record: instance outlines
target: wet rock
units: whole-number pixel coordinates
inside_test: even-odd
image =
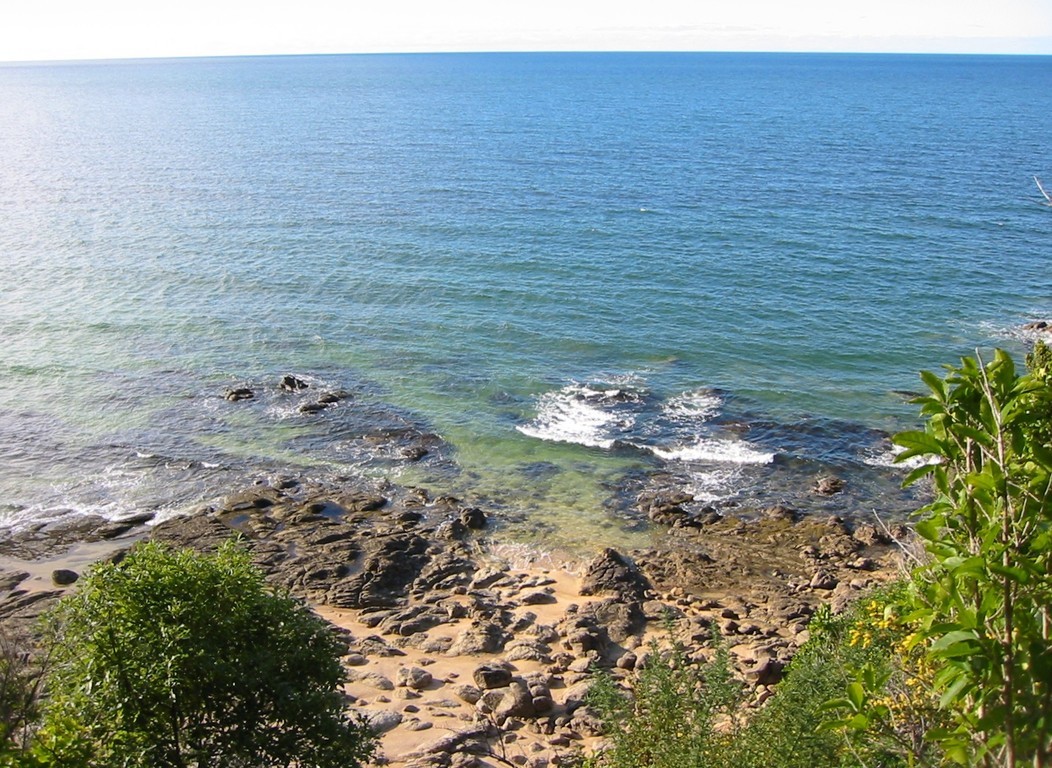
[[[229,401],[235,402],[253,399],[255,396],[252,389],[245,387],[240,387],[236,388],[229,388],[224,393],[224,398]]]
[[[607,548],[590,563],[582,580],[579,592],[585,596],[603,593],[613,593],[626,600],[642,601],[649,586],[646,579],[628,559],[613,549]]]
[[[864,523],[857,526],[853,532],[854,539],[865,546],[882,545],[891,543],[891,540],[884,531],[880,530],[872,524]]]
[[[79,574],[75,571],[68,569],[54,569],[51,574],[52,583],[57,586],[67,586],[75,583],[79,578]]]
[[[0,591],[9,591],[14,590],[17,586],[30,577],[30,573],[23,571],[2,571],[0,574]]]
[[[315,414],[324,410],[328,407],[326,404],[319,402],[313,402],[309,403],[305,403],[300,405],[297,410],[303,414]]]
[[[487,525],[487,519],[485,513],[480,509],[476,507],[462,509],[459,518],[460,522],[466,527],[472,530],[479,530],[484,529]]]
[[[798,521],[803,517],[798,511],[784,505],[779,504],[764,510],[762,514],[765,519],[770,520],[782,520],[794,523]]]
[[[815,483],[812,487],[812,492],[816,494],[825,496],[834,495],[842,491],[845,486],[845,481],[840,478],[832,476],[826,476],[817,479]]]
[[[298,392],[309,388],[308,384],[300,379],[292,375],[284,375],[280,381],[279,388],[288,392]]]
[[[383,538],[370,540],[367,544],[367,555],[362,571],[354,576],[333,586],[327,594],[328,603],[337,607],[363,608],[368,607],[392,607],[405,597],[409,586],[427,563],[429,543],[425,538],[413,532],[401,532]]]

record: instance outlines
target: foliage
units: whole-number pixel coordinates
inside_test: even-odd
[[[63,599],[55,612],[56,666],[48,681],[50,695],[36,749],[43,761],[58,766],[149,768],[309,766],[313,768],[357,766],[369,758],[374,747],[363,726],[345,716],[341,691],[344,672],[339,660],[341,646],[327,625],[290,597],[272,592],[244,552],[229,544],[212,556],[147,543],[134,549],[121,563],[96,566],[76,592]]]
[[[939,762],[940,752],[927,736],[930,730],[945,724],[946,719],[933,692],[934,664],[915,642],[915,626],[903,616],[903,604],[908,600],[909,582],[903,581],[875,591],[834,622],[843,646],[839,659],[844,676],[838,695],[825,703],[821,731],[844,733],[849,752],[863,765],[929,765]]]
[[[33,643],[27,633],[5,628],[0,631],[0,765],[3,765],[3,755],[20,754],[27,743],[32,729],[39,713],[39,697],[42,677],[47,665],[47,654],[43,651],[33,654]]]
[[[662,654],[652,645],[647,662],[626,693],[608,676],[602,676],[590,694],[590,702],[600,710],[613,746],[587,764],[595,768],[637,768],[664,766],[683,768],[732,765],[738,768],[820,768],[839,765],[844,743],[836,734],[816,730],[824,703],[845,685],[844,654],[850,650],[843,640],[842,619],[834,619],[826,613],[827,628],[822,632],[816,622],[813,637],[797,655],[774,696],[761,708],[745,719],[741,688],[731,671],[726,649],[717,638],[712,662],[694,664],[681,644],[671,640],[671,650]]]
[[[735,705],[740,701],[739,688],[733,683],[726,648],[718,643],[713,660],[707,663],[693,663],[682,644],[674,639],[669,650],[661,651],[655,642],[651,644],[648,656],[629,693],[620,690],[612,678],[601,674],[587,701],[599,710],[612,741],[612,747],[588,765],[606,768],[684,768],[688,766],[722,765],[720,750],[726,743],[728,737],[717,728],[721,723],[728,724]]]
[[[998,350],[989,365],[978,358],[966,358],[942,379],[927,371],[921,375],[932,394],[917,401],[927,419],[926,430],[898,434],[894,440],[905,449],[899,460],[922,456],[930,461],[909,474],[908,483],[930,476],[935,492],[935,500],[920,511],[916,531],[923,538],[930,560],[915,570],[911,588],[889,606],[898,625],[900,641],[891,651],[915,665],[915,687],[930,687],[939,711],[939,718],[915,717],[914,727],[925,729],[920,740],[939,745],[943,758],[961,763],[1014,766],[1025,761],[1039,767],[1047,765],[1052,753],[1052,644],[1050,638],[1052,599],[1052,454],[1048,438],[1052,430],[1052,354],[1041,344],[1029,358],[1030,374],[1018,375],[1011,357]],[[891,704],[880,699],[888,691],[888,678],[873,673],[853,680],[840,704],[854,710],[853,716],[841,722],[873,737],[877,725],[896,714]]]

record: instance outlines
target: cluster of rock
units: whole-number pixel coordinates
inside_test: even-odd
[[[669,626],[699,662],[712,656],[712,632],[717,627],[756,706],[768,698],[796,649],[807,639],[807,620],[822,601],[839,608],[894,570],[890,532],[872,525],[850,526],[838,518],[818,520],[776,507],[750,521],[715,514],[692,517],[685,527],[675,498],[651,500],[652,520],[678,528],[653,549],[622,554],[610,549],[597,554],[578,580],[561,571],[511,571],[486,555],[483,533],[490,521],[478,506],[384,483],[351,489],[324,487],[289,477],[277,477],[230,497],[218,506],[145,529],[138,520],[121,530],[132,539],[146,535],[177,545],[209,550],[238,535],[271,580],[318,606],[341,630],[347,645],[348,697],[382,738],[388,762],[413,768],[489,766],[495,763],[541,767],[568,763],[576,749],[602,735],[602,724],[585,699],[597,668],[626,683],[652,652],[648,639]],[[30,598],[20,586],[27,574],[4,572],[0,574],[0,619],[37,615],[61,590]]]

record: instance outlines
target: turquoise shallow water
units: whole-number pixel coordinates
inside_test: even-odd
[[[257,475],[287,468],[329,476],[385,475],[487,500],[506,516],[508,535],[558,542],[619,535],[636,526],[631,499],[654,473],[665,473],[706,501],[810,503],[806,487],[820,473],[849,477],[851,492],[821,507],[852,514],[907,509],[884,435],[914,421],[900,391],[918,388],[916,372],[998,344],[1020,353],[1027,342],[1011,329],[1052,311],[1048,245],[1052,214],[1040,205],[1032,174],[1052,176],[1052,62],[1046,58],[684,54],[535,54],[308,57],[0,66],[0,376],[0,432],[8,451],[0,470],[0,524],[18,525],[66,514],[185,510]],[[310,418],[274,390],[285,372],[355,397]],[[418,463],[361,438],[373,425],[439,435],[445,444]],[[222,400],[223,389],[243,382],[269,394],[239,408]]]

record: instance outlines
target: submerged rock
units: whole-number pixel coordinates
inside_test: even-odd
[[[304,390],[309,388],[309,384],[292,375],[284,375],[279,384],[280,389],[290,392],[295,392]]]

